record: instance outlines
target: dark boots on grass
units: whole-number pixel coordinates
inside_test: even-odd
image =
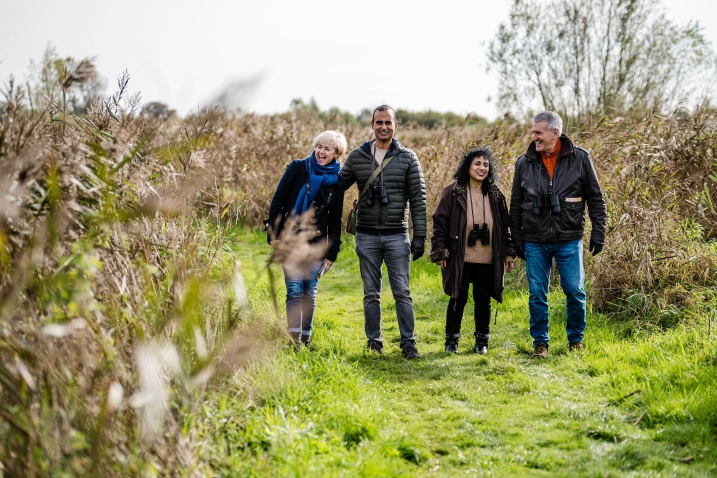
[[[458,345],[459,339],[461,335],[459,334],[446,334],[445,345],[445,353],[451,353],[458,354]]]
[[[475,341],[474,351],[478,354],[487,354],[488,348],[488,342],[491,334],[474,333]],[[458,346],[460,334],[447,334],[445,341],[445,352],[457,354],[458,352]]]
[[[487,354],[488,350],[488,342],[491,334],[484,334],[476,332],[474,334],[475,338],[475,342],[474,351],[478,354]]]
[[[311,340],[311,336],[303,334],[299,332],[288,332],[291,339],[291,344],[294,348],[297,351],[304,347],[311,351],[313,350]]]

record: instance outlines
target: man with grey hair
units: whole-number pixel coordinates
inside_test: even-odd
[[[562,134],[562,119],[553,111],[543,111],[532,119],[532,141],[526,153],[516,161],[510,204],[510,221],[512,238],[517,255],[526,262],[526,271],[529,287],[530,332],[533,339],[533,358],[547,357],[549,343],[548,290],[553,260],[555,260],[559,273],[561,286],[566,296],[566,331],[570,351],[584,351],[582,342],[586,325],[586,295],[584,289],[583,242],[586,204],[592,227],[589,250],[593,255],[600,253],[604,245],[606,225],[606,207],[595,171],[588,152],[572,143],[568,137]]]

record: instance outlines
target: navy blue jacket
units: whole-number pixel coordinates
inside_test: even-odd
[[[344,180],[339,174],[338,182],[331,186],[321,188],[314,201],[317,205],[325,206],[316,219],[319,233],[311,242],[316,243],[322,241],[327,244],[325,259],[335,262],[340,249],[341,239],[341,222],[343,210]],[[267,224],[268,233],[267,240],[280,235],[283,229],[285,221],[291,216],[300,191],[306,183],[308,175],[305,158],[290,162],[278,186],[271,202]]]

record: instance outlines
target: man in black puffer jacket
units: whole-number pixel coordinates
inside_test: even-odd
[[[532,141],[526,153],[516,161],[510,204],[510,224],[513,243],[517,255],[526,261],[526,272],[529,288],[530,332],[534,342],[534,358],[545,358],[548,353],[548,302],[547,298],[552,262],[556,262],[560,276],[560,284],[566,296],[566,331],[570,351],[583,351],[583,336],[586,326],[586,297],[584,289],[583,242],[586,204],[592,225],[589,250],[594,256],[602,250],[606,232],[606,207],[598,180],[588,152],[572,143],[568,137],[562,134],[562,119],[555,112],[545,111],[532,118]]]
[[[423,255],[426,232],[426,191],[421,166],[415,152],[402,146],[393,136],[398,125],[393,108],[383,105],[376,108],[371,124],[376,138],[349,153],[340,173],[345,179],[346,190],[355,182],[360,193],[373,173],[386,161],[385,167],[360,198],[357,218],[356,241],[356,252],[359,257],[364,290],[364,306],[365,330],[368,340],[368,348],[382,353],[383,343],[381,328],[381,274],[382,263],[386,262],[391,288],[396,304],[396,311],[401,338],[400,344],[404,357],[411,359],[419,358],[415,343],[414,330],[414,312],[409,288],[410,266],[410,254],[415,261]],[[409,242],[408,229],[409,206],[413,224],[413,240]]]

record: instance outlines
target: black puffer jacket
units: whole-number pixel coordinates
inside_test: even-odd
[[[416,153],[400,144],[397,140],[393,139],[392,144],[384,159],[386,162],[390,157],[395,156],[383,171],[383,184],[386,189],[389,203],[383,206],[379,200],[374,200],[371,208],[365,204],[369,193],[363,195],[359,204],[357,219],[357,229],[366,228],[378,230],[408,230],[408,221],[409,205],[413,223],[414,237],[426,237],[426,190],[421,166]],[[372,174],[374,166],[379,167],[371,152],[374,139],[353,150],[348,156],[342,167],[340,175],[344,177],[346,190],[355,182],[360,192]],[[380,174],[374,182],[381,184]]]
[[[293,160],[288,166],[278,186],[271,203],[267,222],[268,234],[267,240],[280,235],[285,222],[292,213],[300,191],[306,183],[308,174],[305,159]],[[317,217],[318,235],[310,242],[328,241],[325,259],[335,262],[340,249],[341,239],[341,221],[343,205],[344,187],[344,181],[340,174],[337,183],[332,186],[322,187],[319,191],[314,201],[319,205],[324,205],[323,212]]]
[[[606,228],[606,206],[598,180],[588,152],[577,146],[565,135],[561,135],[562,148],[553,176],[553,193],[559,195],[561,212],[555,215],[549,207],[542,207],[539,215],[533,214],[533,198],[541,192],[546,193],[550,182],[549,175],[532,141],[527,152],[516,161],[510,204],[510,224],[513,243],[517,250],[524,248],[524,241],[545,243],[581,239],[584,234],[586,203],[592,226],[591,240],[604,244]]]

